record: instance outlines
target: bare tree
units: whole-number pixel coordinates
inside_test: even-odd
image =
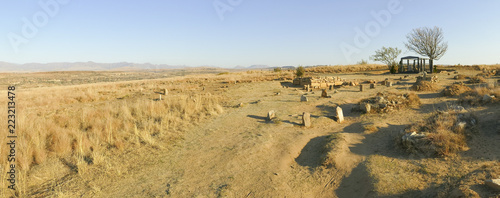
[[[400,50],[397,48],[387,47],[389,48],[383,47],[380,49],[375,51],[375,55],[374,55],[369,58],[375,61],[379,61],[385,63],[391,71],[391,73],[396,73],[397,63],[397,57],[401,54],[401,50]]]
[[[404,44],[408,49],[417,53],[423,56],[427,56],[429,59],[429,64],[432,73],[434,69],[433,60],[438,60],[444,55],[447,50],[448,46],[447,42],[443,42],[443,33],[441,28],[437,27],[432,28],[424,27],[422,28],[413,29],[412,32],[407,35],[407,43]]]

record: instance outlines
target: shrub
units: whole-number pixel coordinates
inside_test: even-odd
[[[296,70],[296,76],[299,77],[303,77],[305,73],[305,68],[301,66],[299,66]]]
[[[460,84],[454,84],[450,86],[449,86],[443,90],[443,95],[446,96],[458,96],[467,92],[471,91],[472,89],[470,87]]]
[[[282,71],[281,68],[277,67],[279,68],[274,68],[274,72],[281,72]]]

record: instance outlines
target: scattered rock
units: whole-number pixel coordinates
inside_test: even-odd
[[[371,105],[368,103],[363,103],[365,104],[361,104],[361,110],[366,113],[370,113],[371,109]]]
[[[375,83],[371,83],[373,84],[370,84],[370,89],[375,89]]]
[[[470,189],[469,187],[465,186],[459,186],[461,187],[457,188],[451,192],[449,197],[452,198],[480,198],[479,194],[478,193]]]
[[[485,94],[482,99],[483,102],[489,102],[494,99],[495,96],[491,96],[487,94]]]
[[[311,122],[310,115],[309,113],[304,112],[302,117],[303,125],[304,126],[308,128],[311,126]]]
[[[386,84],[387,87],[392,87],[393,85],[394,84],[390,81],[386,82]]]
[[[364,88],[362,84],[360,84],[360,92],[363,92],[363,88]]]
[[[337,121],[338,123],[342,123],[344,120],[343,111],[341,107],[339,105],[336,109],[336,113]]]
[[[321,97],[324,98],[328,98],[328,95],[326,89],[323,89],[322,92]]]
[[[500,191],[500,179],[492,179],[490,180],[485,180],[485,184],[490,187],[496,190]]]
[[[304,95],[302,95],[301,98],[301,102],[308,102],[308,98]]]
[[[333,84],[332,86],[331,84],[329,87],[329,90],[333,90],[334,88]]]
[[[275,112],[276,111],[272,110],[268,112],[267,117],[267,121],[271,121],[276,117]]]

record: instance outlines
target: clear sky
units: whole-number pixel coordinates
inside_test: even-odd
[[[1,0],[0,15],[0,61],[17,63],[78,62],[90,61],[107,63],[116,62],[127,62],[198,66],[215,66],[226,67],[260,65],[278,66],[351,64],[367,58],[382,46],[402,48],[403,55],[417,55],[404,47],[406,36],[413,28],[441,26],[449,46],[448,51],[436,64],[491,64],[500,63],[500,0],[470,1],[446,0],[439,1],[429,0],[362,0],[345,1],[323,0],[152,0],[145,1],[133,0],[45,0],[23,1]],[[378,21],[373,13],[386,13]],[[366,34],[365,40],[360,39],[362,34]]]

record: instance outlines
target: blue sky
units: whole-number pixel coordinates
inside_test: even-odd
[[[56,0],[12,1],[2,0],[0,10],[0,61],[17,63],[78,62],[90,61],[108,63],[125,61],[129,62],[197,66],[218,66],[223,67],[246,66],[259,64],[273,66],[298,65],[322,65],[351,64],[367,58],[382,46],[402,48],[403,55],[417,55],[404,47],[406,36],[413,28],[441,26],[449,46],[448,51],[436,64],[491,64],[500,63],[500,14],[500,1],[494,0],[478,1],[385,0],[343,1],[321,0],[304,1],[294,0],[157,0],[141,1],[123,0],[119,1],[101,0]],[[355,29],[371,34],[361,47],[353,41],[359,36]],[[371,13],[390,13],[390,21],[383,19],[386,24],[379,23]],[[342,46],[354,46],[352,54],[343,52]],[[400,11],[391,13],[390,6]]]

